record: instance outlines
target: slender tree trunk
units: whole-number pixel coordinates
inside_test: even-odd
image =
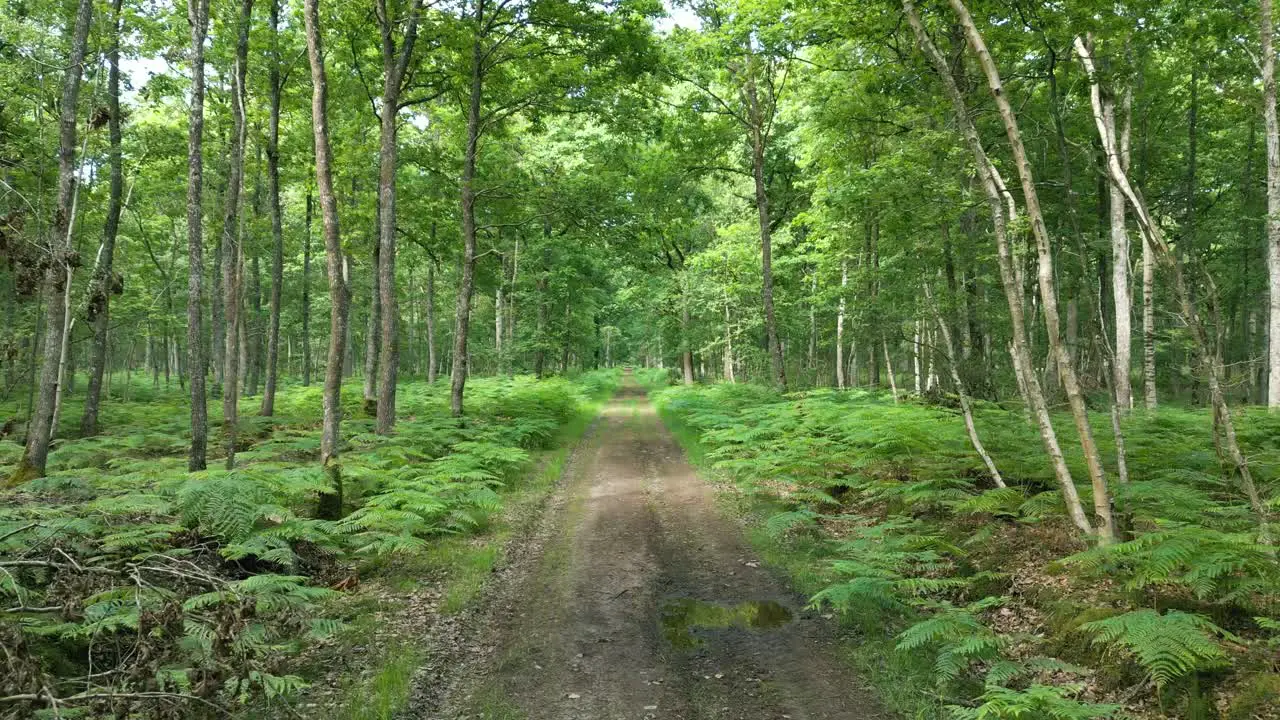
[[[995,485],[1000,488],[1006,487],[1001,474],[982,442],[976,428],[972,410],[972,402],[957,368],[956,353],[949,326],[940,311],[927,283],[924,286],[924,291],[929,308],[942,335],[947,354],[948,368],[959,398],[966,430],[972,445],[989,472]]]
[[[764,309],[766,335],[770,356],[773,382],[785,392],[787,384],[781,346],[778,337],[773,294],[771,228],[767,188],[764,174],[765,146],[764,121],[755,79],[755,62],[752,58],[746,73],[745,85],[748,102],[748,137],[751,153],[756,207],[759,215],[762,267],[762,297]]]
[[[687,386],[694,384],[693,352],[690,345],[689,338],[691,332],[687,293],[685,285],[686,280],[682,277],[681,284],[681,355],[683,378],[683,384]]]
[[[365,343],[363,383],[363,410],[367,416],[376,416],[377,398],[377,388],[381,341],[381,243],[375,240],[372,263],[370,305]]]
[[[1121,414],[1126,413],[1132,408],[1132,387],[1130,378],[1131,360],[1131,341],[1132,293],[1129,274],[1130,245],[1126,226],[1124,193],[1113,183],[1109,188],[1110,208],[1110,222],[1112,245],[1112,288],[1115,317],[1114,370],[1115,400]],[[1114,106],[1111,115],[1111,128],[1118,131],[1120,157],[1118,159],[1123,170],[1127,172],[1130,161],[1130,135],[1132,92],[1127,88],[1124,93],[1117,118]]]
[[[1239,447],[1231,412],[1222,388],[1220,359],[1197,310],[1185,278],[1183,264],[1176,255],[1170,252],[1159,227],[1151,217],[1141,196],[1131,185],[1116,156],[1117,141],[1105,122],[1101,90],[1093,63],[1089,46],[1082,38],[1076,37],[1075,45],[1090,78],[1092,102],[1096,128],[1113,161],[1108,163],[1109,179],[1123,191],[1143,233],[1144,243],[1151,246],[1152,252],[1162,255],[1171,270],[1182,316],[1190,333],[1194,352],[1209,385],[1210,400],[1216,419],[1216,425],[1221,429],[1225,446],[1220,450],[1233,465],[1239,477],[1242,490],[1258,518],[1261,538],[1266,545],[1271,543],[1267,508],[1253,480],[1248,461]]]
[[[63,82],[59,126],[59,162],[57,204],[49,238],[50,255],[48,266],[44,273],[43,294],[46,308],[44,348],[38,396],[33,405],[24,454],[8,484],[13,486],[44,475],[52,430],[55,403],[60,384],[60,356],[63,344],[65,307],[63,297],[70,272],[70,262],[73,251],[70,243],[74,212],[76,177],[77,107],[93,5],[92,0],[79,0],[71,36],[69,60]]]
[[[886,370],[893,400],[896,405],[899,400],[895,376],[888,345],[887,339],[882,338],[882,348],[885,361]]]
[[[280,72],[279,37],[279,10],[280,0],[270,0],[270,21],[272,32],[272,54],[269,67],[270,107],[267,142],[268,186],[272,239],[271,292],[269,306],[266,369],[261,414],[268,417],[273,416],[278,373],[283,274],[283,244],[282,211],[280,196],[280,167],[279,134],[282,88]]]
[[[204,49],[209,19],[209,0],[188,0],[188,17],[191,28],[192,95],[189,119],[187,212],[188,240],[188,276],[187,339],[188,349],[187,372],[190,380],[192,441],[188,461],[188,469],[193,472],[206,469],[208,423],[205,388],[207,369],[203,316],[203,297],[204,253],[202,223],[203,164],[202,159],[205,84],[204,79]]]
[[[835,356],[836,356],[836,380],[838,389],[844,389],[846,385],[844,352],[843,345],[846,304],[844,292],[848,282],[848,273],[847,260],[841,259],[841,293],[838,303]]]
[[[912,0],[903,0],[903,6],[921,49],[934,67],[952,104],[955,121],[974,157],[978,176],[991,211],[1002,285],[1005,293],[1013,329],[1010,351],[1015,366],[1015,374],[1029,410],[1037,425],[1069,515],[1075,525],[1086,534],[1094,534],[1093,525],[1085,514],[1079,496],[1056,435],[1046,400],[1032,365],[1025,318],[1023,291],[1007,233],[1008,218],[1017,216],[1013,198],[998,171],[985,152],[949,65],[927,34]]]
[[[1267,163],[1267,190],[1266,251],[1268,278],[1268,297],[1267,406],[1272,412],[1280,410],[1280,122],[1277,118],[1277,92],[1275,62],[1273,7],[1272,0],[1260,0],[1260,24],[1264,120]]]
[[[732,341],[732,327],[729,297],[726,290],[724,298],[724,335],[725,339],[724,356],[724,379],[731,383],[736,383],[734,368],[734,357]]]
[[[476,255],[475,179],[479,139],[482,130],[481,117],[485,54],[482,42],[485,25],[485,0],[474,0],[474,30],[467,124],[467,137],[461,181],[461,206],[464,253],[456,309],[451,378],[451,412],[456,418],[464,413],[464,395],[468,369],[468,334],[473,292]]]
[[[93,335],[87,392],[80,424],[80,435],[85,436],[97,435],[98,430],[98,417],[102,393],[103,378],[108,360],[109,306],[114,289],[113,256],[122,208],[123,192],[123,170],[121,145],[120,102],[119,38],[123,31],[121,0],[112,0],[112,29],[108,59],[108,88],[107,95],[110,175],[108,204],[102,240],[88,294],[87,320],[91,323]]]
[[[437,378],[438,370],[435,309],[435,264],[434,260],[428,260],[428,267],[426,297],[426,314],[428,359],[427,378],[428,384],[434,384]],[[435,227],[433,222],[433,237]]]
[[[401,46],[397,52],[394,39],[393,9],[386,0],[377,0],[384,74],[384,84],[380,108],[379,235],[380,254],[378,267],[381,317],[381,340],[379,351],[380,386],[377,393],[376,432],[385,435],[391,432],[395,423],[395,396],[397,385],[399,341],[395,274],[396,252],[396,199],[397,117],[404,76],[415,45],[421,0],[414,0]]]
[[[313,197],[309,187],[305,198],[303,280],[302,295],[301,322],[302,346],[302,378],[304,387],[310,386],[313,366],[310,327],[311,304],[310,291],[311,261],[311,246],[313,211]]]
[[[68,264],[66,271],[62,301],[63,307],[63,325],[58,360],[58,371],[53,413],[50,422],[49,438],[56,435],[60,421],[63,398],[71,386],[74,379],[74,371],[71,367],[70,344],[74,321],[72,309],[72,267]],[[72,209],[72,224],[74,224],[76,203],[73,198]]]
[[[969,44],[978,58],[1005,128],[1022,187],[1025,207],[1035,241],[1038,264],[1038,284],[1049,349],[1056,359],[1062,386],[1065,391],[1093,488],[1093,504],[1098,523],[1097,532],[1099,541],[1104,544],[1113,542],[1115,535],[1107,480],[1088,415],[1083,393],[1070,352],[1062,342],[1051,243],[1041,210],[1029,159],[1022,141],[1015,114],[1005,92],[996,66],[977,27],[962,0],[950,0],[950,4],[965,31]]]
[[[342,515],[343,487],[339,456],[341,412],[341,386],[347,324],[348,301],[346,264],[342,252],[338,212],[332,177],[332,156],[327,118],[327,88],[319,23],[318,0],[304,0],[304,15],[309,61],[312,78],[312,121],[314,136],[316,178],[321,210],[331,308],[329,345],[323,401],[323,426],[321,444],[321,462],[330,486],[328,492],[321,495],[318,510],[319,517],[332,519]]]
[[[253,0],[242,0],[238,31],[231,103],[233,122],[233,134],[230,153],[228,179],[223,219],[221,268],[225,330],[223,361],[223,390],[222,395],[224,448],[227,470],[234,467],[237,438],[240,363],[241,255],[240,219],[246,133],[246,88],[249,36]]]

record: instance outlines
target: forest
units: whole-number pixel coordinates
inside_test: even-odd
[[[1280,136],[1273,1],[786,0],[0,0],[0,718],[776,718],[1267,720],[1280,713]],[[779,600],[781,629],[758,630],[758,610],[672,611],[671,594],[729,603]],[[640,580],[594,601],[592,555],[628,559]],[[520,626],[525,606],[547,626],[582,634],[602,622],[613,633],[581,650]],[[630,659],[640,653],[669,677],[624,692]],[[758,666],[728,669],[734,633],[763,644]],[[678,560],[668,549],[698,535],[706,557]],[[688,647],[669,646],[673,621],[693,623]],[[565,652],[535,693],[523,678]],[[723,698],[688,689],[727,676]],[[490,648],[464,663],[457,647]]]

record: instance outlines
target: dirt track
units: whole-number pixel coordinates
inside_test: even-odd
[[[716,508],[713,488],[698,478],[640,390],[628,382],[581,444],[542,520],[497,583],[494,602],[475,620],[469,661],[459,663],[440,698],[443,709],[415,708],[414,717],[568,720],[607,720],[627,718],[842,719],[886,717],[837,657],[830,624],[802,608],[802,601],[756,561],[738,526]]]

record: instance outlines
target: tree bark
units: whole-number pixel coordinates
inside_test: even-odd
[[[847,259],[841,259],[841,293],[838,303],[835,356],[837,388],[842,389],[846,387],[844,352],[843,345],[846,304],[844,293],[848,280],[848,274]]]
[[[365,338],[363,385],[363,410],[366,415],[376,417],[377,393],[381,340],[381,250],[380,241],[375,239],[373,248],[371,280],[372,284],[369,302],[369,313]],[[377,214],[381,215],[380,208]]]
[[[434,260],[428,260],[428,268],[426,294],[426,314],[428,359],[427,378],[428,384],[434,384],[437,378],[438,370],[435,309],[435,264]]]
[[[73,251],[70,234],[73,221],[76,184],[77,107],[93,7],[92,0],[80,0],[72,29],[68,64],[62,87],[59,127],[59,157],[57,203],[49,238],[50,255],[48,266],[44,273],[43,294],[46,307],[44,347],[38,393],[32,409],[24,454],[8,483],[13,486],[44,475],[51,438],[55,403],[60,385],[60,358],[63,341],[65,307],[63,298],[70,270]]]
[[[242,190],[246,133],[246,85],[250,26],[253,0],[242,0],[239,22],[231,103],[233,126],[227,186],[223,218],[221,270],[225,324],[223,362],[223,389],[222,393],[224,450],[227,470],[234,467],[237,438],[239,384],[241,367],[240,358],[241,263],[240,198]]]
[[[80,424],[80,434],[87,437],[97,434],[103,379],[108,359],[109,310],[110,298],[114,291],[113,257],[122,209],[123,193],[123,173],[120,114],[120,35],[124,32],[120,0],[112,0],[112,29],[108,59],[108,85],[107,96],[110,176],[108,204],[102,240],[89,289],[87,320],[91,323],[93,335],[87,392]]]
[[[468,369],[468,332],[473,292],[476,255],[475,179],[479,139],[482,131],[481,118],[485,54],[482,42],[485,18],[485,0],[475,0],[471,71],[467,123],[467,137],[461,181],[461,205],[464,252],[456,309],[451,378],[451,412],[456,418],[464,413],[464,395]]]
[[[764,308],[766,336],[770,355],[773,382],[785,392],[787,388],[787,383],[781,347],[777,331],[773,292],[771,229],[767,187],[764,174],[765,152],[765,130],[755,76],[755,59],[750,57],[745,79],[745,89],[748,102],[748,138],[751,154],[756,207],[759,216],[762,268],[762,299]]]
[[[203,316],[203,296],[204,254],[202,224],[203,163],[202,158],[205,84],[204,49],[209,19],[209,0],[188,0],[188,17],[191,29],[192,95],[189,119],[187,212],[188,242],[187,370],[191,400],[192,441],[188,459],[188,471],[197,471],[206,469],[208,423],[205,388],[207,371]]]
[[[1038,284],[1049,350],[1056,359],[1061,382],[1066,395],[1093,488],[1093,506],[1098,523],[1097,532],[1099,541],[1104,544],[1114,542],[1115,534],[1106,475],[1094,437],[1083,394],[1069,349],[1062,343],[1051,243],[1041,210],[1030,163],[1012,107],[1004,91],[997,67],[977,27],[962,0],[949,0],[984,73],[1004,126],[1022,187],[1025,207],[1035,241],[1038,264]]]
[[[347,267],[342,252],[338,212],[332,177],[332,156],[327,118],[327,86],[319,21],[318,0],[304,0],[304,15],[308,55],[313,87],[312,106],[316,179],[321,209],[331,310],[330,317],[330,334],[323,400],[323,426],[321,442],[321,463],[329,482],[329,489],[319,497],[318,516],[333,520],[342,514],[343,487],[339,455],[341,411],[341,388],[348,316]]]
[[[1267,199],[1266,250],[1269,298],[1268,306],[1267,405],[1272,412],[1280,410],[1280,122],[1277,117],[1277,93],[1275,62],[1273,7],[1272,0],[1260,0],[1260,24],[1263,96],[1267,166],[1266,195]]]
[[[273,415],[278,373],[280,324],[283,276],[283,244],[282,211],[280,196],[280,167],[279,134],[282,88],[279,47],[279,10],[280,0],[271,0],[270,21],[272,32],[272,49],[269,72],[270,104],[267,144],[268,186],[272,240],[271,294],[269,300],[269,309],[265,381],[261,409],[261,415],[269,417]]]
[[[311,246],[313,211],[313,197],[309,187],[305,201],[304,257],[303,270],[302,305],[301,312],[302,354],[303,362],[302,375],[303,387],[311,385],[313,367],[310,328],[311,302],[310,293],[311,259]]]
[[[987,155],[969,115],[968,110],[947,61],[928,36],[915,8],[914,0],[903,0],[903,5],[920,47],[933,66],[952,105],[955,120],[974,158],[978,176],[991,212],[1001,279],[1009,309],[1013,333],[1010,350],[1017,379],[1030,413],[1036,423],[1072,522],[1085,534],[1094,535],[1093,525],[1085,514],[1079,496],[1056,435],[1046,400],[1031,362],[1023,303],[1022,286],[1010,245],[1007,228],[1008,218],[1017,216],[1014,201],[998,171]]]
[[[379,192],[379,240],[380,254],[378,267],[381,314],[381,341],[379,349],[379,365],[380,373],[376,414],[376,433],[385,435],[391,432],[395,423],[395,398],[398,370],[398,308],[395,278],[396,246],[396,197],[397,121],[400,95],[406,70],[414,49],[422,0],[414,0],[400,48],[396,49],[393,28],[395,8],[385,0],[378,0],[376,5],[381,35],[384,82],[380,111]]]
[[[1091,97],[1096,127],[1109,157],[1108,169],[1110,180],[1125,193],[1142,232],[1145,244],[1150,246],[1152,254],[1161,256],[1171,270],[1182,317],[1190,332],[1191,344],[1209,386],[1210,400],[1216,420],[1215,425],[1222,430],[1224,444],[1220,450],[1232,464],[1240,478],[1241,488],[1258,520],[1262,542],[1270,545],[1269,513],[1254,482],[1248,462],[1239,446],[1232,416],[1221,382],[1221,361],[1197,310],[1185,277],[1183,264],[1164,241],[1160,228],[1151,217],[1141,196],[1132,186],[1118,160],[1117,141],[1105,122],[1100,88],[1088,46],[1081,37],[1075,39],[1077,51],[1088,72],[1091,85]]]
[[[1126,226],[1124,193],[1114,183],[1109,187],[1110,209],[1110,224],[1112,244],[1112,285],[1114,312],[1114,392],[1116,404],[1121,414],[1127,413],[1133,406],[1131,381],[1132,295],[1129,272],[1130,245]],[[1119,110],[1119,118],[1112,102],[1111,130],[1118,130],[1118,159],[1123,170],[1127,173],[1130,162],[1130,136],[1132,92],[1126,88]]]
[[[956,352],[949,325],[939,309],[927,282],[924,286],[924,291],[929,308],[942,335],[947,355],[947,365],[959,398],[966,430],[972,445],[991,475],[994,484],[1000,488],[1006,487],[1001,474],[982,442],[976,428],[972,410],[972,403],[964,383],[957,369]]]

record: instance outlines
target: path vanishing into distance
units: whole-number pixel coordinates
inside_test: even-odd
[[[410,716],[449,718],[609,719],[618,718],[850,719],[887,717],[839,658],[834,623],[804,608],[804,601],[760,563],[743,537],[742,527],[717,506],[714,488],[695,473],[642,390],[629,375],[621,391],[610,401],[578,448],[523,553],[516,552],[484,616],[475,623],[482,657],[456,671],[440,708],[419,707]]]

